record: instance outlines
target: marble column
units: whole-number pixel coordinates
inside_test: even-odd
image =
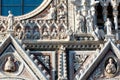
[[[119,40],[118,27],[118,13],[117,9],[114,9],[113,12],[114,20],[115,28],[116,36],[116,40]]]
[[[93,20],[94,26],[93,26],[95,30],[95,25],[97,25],[97,24],[96,20],[97,22],[96,18],[95,9],[96,4],[100,3],[98,2],[100,1],[91,0],[91,13],[93,17]]]
[[[52,52],[52,80],[55,80],[55,76],[56,68],[56,55],[55,57],[56,52]]]
[[[93,21],[94,25],[97,25],[95,12],[95,6],[92,6],[91,8],[91,12],[93,17]],[[94,28],[95,30],[95,27]]]

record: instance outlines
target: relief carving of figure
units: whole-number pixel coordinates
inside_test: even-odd
[[[35,31],[33,34],[33,39],[39,39],[40,37],[40,33],[36,28]]]
[[[42,35],[43,35],[43,38],[48,38],[49,36],[49,32],[48,34],[47,28],[45,28]]]
[[[85,21],[83,16],[82,15],[80,11],[79,10],[77,15],[76,16],[77,20],[76,24],[77,22],[77,33],[81,32],[79,33],[84,32],[85,32],[85,30],[84,23],[85,25],[84,21]]]
[[[22,39],[23,38],[23,34],[24,34],[22,29],[17,29],[16,36],[18,36],[18,39]]]
[[[28,30],[27,29],[24,35],[24,39],[31,39],[31,32]]]
[[[51,37],[55,39],[57,38],[58,34],[56,29],[54,28],[51,34]]]
[[[106,73],[106,77],[108,77],[109,78],[114,76],[117,71],[115,64],[112,58],[109,58],[108,63],[105,68]]]
[[[10,12],[12,11],[8,11],[9,15],[8,16],[8,30],[12,30],[13,28],[14,17],[12,13]]]
[[[61,31],[59,35],[60,40],[61,39],[63,39],[67,38],[67,35],[65,31],[63,30],[65,29],[61,29]]]
[[[117,7],[118,3],[117,5],[117,0],[111,0],[111,1],[113,8],[117,8]]]
[[[107,35],[111,35],[112,33],[112,23],[108,17],[106,23],[105,21],[105,26],[107,33]]]
[[[56,19],[56,9],[51,3],[51,7],[49,11],[48,18],[49,19]]]
[[[89,33],[93,31],[93,16],[91,15],[91,11],[89,9],[88,14],[86,18],[86,22],[87,32]]]
[[[4,67],[4,71],[9,72],[14,72],[16,70],[16,66],[14,60],[10,55],[7,59],[7,61],[5,63]]]
[[[116,72],[116,68],[114,62],[113,64],[113,60],[114,59],[110,58],[106,67],[106,72],[109,74],[114,74]]]
[[[66,12],[64,9],[65,8],[60,8],[59,11],[58,16],[59,14],[59,19],[65,18]]]

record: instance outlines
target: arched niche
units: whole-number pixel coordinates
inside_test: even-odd
[[[99,2],[98,6],[97,4],[95,8],[96,10],[97,22],[98,27],[99,26],[103,26],[103,20],[104,22],[103,17],[103,8],[101,4]]]
[[[107,16],[107,18],[110,18],[113,22],[113,9],[111,3],[109,3],[107,7],[107,13],[108,11]]]

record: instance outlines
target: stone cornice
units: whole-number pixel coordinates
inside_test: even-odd
[[[27,49],[35,50],[44,49],[42,50],[47,49],[52,50],[50,49],[54,50],[58,49],[59,46],[62,45],[68,49],[83,50],[93,50],[100,49],[100,45],[106,43],[103,41],[50,41],[52,42],[48,41],[47,42],[43,41],[39,42],[33,41],[23,41],[23,44],[25,44]]]

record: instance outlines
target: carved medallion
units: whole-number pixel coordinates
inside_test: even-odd
[[[107,78],[111,78],[115,76],[117,74],[118,70],[117,71],[118,67],[117,62],[112,58],[111,57],[107,59],[105,63],[105,72],[104,70],[105,74],[106,79]]]

